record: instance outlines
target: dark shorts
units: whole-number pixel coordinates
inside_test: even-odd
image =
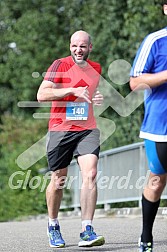
[[[148,164],[150,169],[152,173],[156,174],[158,175],[167,173],[167,142],[156,142],[149,140],[145,140],[146,156],[147,154]]]
[[[100,133],[98,129],[94,129],[92,130],[77,131],[60,132],[54,131],[50,131],[48,132],[47,143],[47,157],[49,168],[51,171],[55,171],[60,169],[65,168],[69,165],[73,157],[76,157],[82,155],[89,154],[93,154],[99,157],[100,147]]]

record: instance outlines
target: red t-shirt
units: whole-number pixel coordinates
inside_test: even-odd
[[[60,100],[56,100],[52,102],[52,104],[49,122],[49,131],[81,131],[87,129],[92,129],[96,128],[96,123],[95,118],[93,112],[93,104],[88,104],[83,98],[79,98],[71,95],[65,97]],[[86,67],[82,68],[75,64],[71,56],[56,60],[52,64],[48,69],[44,78],[44,80],[50,81],[54,83],[56,88],[82,87],[87,86],[90,96],[90,100],[91,100],[96,89],[98,85],[101,72],[101,68],[100,64],[92,61],[91,62],[88,58],[87,63],[88,63]],[[83,102],[88,114],[84,119],[81,119],[82,115],[82,112],[85,116],[85,107],[79,108],[75,106],[79,105],[83,106]],[[70,109],[70,112],[75,111],[75,118],[68,114],[68,107],[72,106]],[[77,112],[80,117],[77,117]],[[73,106],[73,102],[75,103],[74,107]]]

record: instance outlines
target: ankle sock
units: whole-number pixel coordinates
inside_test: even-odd
[[[49,218],[49,224],[50,226],[54,226],[59,225],[58,219],[57,218],[51,219],[53,218]]]
[[[89,225],[93,226],[92,225],[92,220],[83,220],[82,223],[82,230],[84,231],[86,226]]]

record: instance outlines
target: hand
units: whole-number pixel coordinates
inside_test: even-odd
[[[98,91],[96,91],[93,98],[92,97],[93,104],[98,106],[101,105],[102,105],[104,99],[102,94]]]
[[[88,103],[91,103],[91,101],[89,97],[89,92],[87,88],[88,87],[76,87],[78,88],[73,88],[73,95],[80,98],[84,98]]]

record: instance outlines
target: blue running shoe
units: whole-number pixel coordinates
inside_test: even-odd
[[[139,245],[138,243],[139,247],[139,252],[153,252],[153,243],[151,242],[145,243],[147,242],[141,242],[141,239],[139,239]]]
[[[60,227],[59,225],[53,226],[49,226],[49,225],[48,223],[48,228],[47,232],[48,230],[49,243],[50,247],[57,248],[61,248],[65,246],[65,241],[64,241],[60,232]]]
[[[100,246],[104,244],[105,242],[105,240],[103,236],[98,236],[94,231],[92,226],[87,224],[86,229],[84,232],[80,233],[80,240],[78,244],[79,247],[85,247]]]

